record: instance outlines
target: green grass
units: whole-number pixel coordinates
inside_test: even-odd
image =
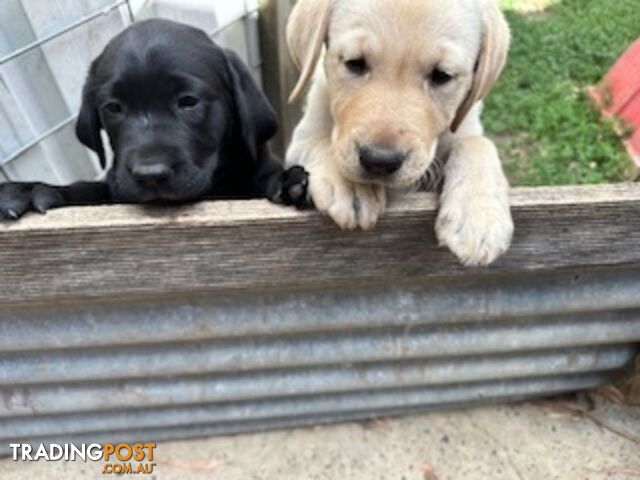
[[[615,133],[611,124],[600,120],[599,112],[592,107],[585,93],[586,86],[597,84],[620,55],[640,34],[640,0],[559,0],[546,11],[526,15],[509,9],[531,0],[501,0],[507,11],[514,37],[508,68],[487,101],[484,118],[488,133],[498,141],[509,177],[514,185],[551,185],[617,182],[628,179],[630,161],[620,139]]]

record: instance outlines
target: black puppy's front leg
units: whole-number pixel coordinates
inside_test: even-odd
[[[268,198],[272,202],[288,206],[293,206],[300,209],[312,208],[313,205],[308,190],[309,181],[308,174],[303,167],[295,166],[286,170],[280,160],[272,156],[268,148],[264,148],[261,153],[262,161],[259,163],[260,167],[255,173],[255,177],[253,183],[259,196]]]
[[[69,206],[96,205],[112,203],[111,193],[107,184],[98,182],[81,182],[66,186],[53,186],[41,183],[10,183],[0,184],[0,220],[17,220],[28,212],[33,211],[43,214],[51,209]]]
[[[302,166],[294,166],[282,171],[279,178],[277,191],[279,192],[276,197],[270,200],[290,206],[294,206],[299,209],[306,209],[313,208],[311,197],[308,191],[309,181],[309,174]]]

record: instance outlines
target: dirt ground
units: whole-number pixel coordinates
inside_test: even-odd
[[[566,400],[559,400],[450,412],[443,412],[411,417],[290,431],[161,444],[156,451],[156,472],[149,478],[156,480],[457,480],[631,480],[640,478],[640,409],[622,408],[608,402],[597,405],[594,410],[585,410],[585,404]],[[73,480],[104,479],[100,464],[31,463],[27,464],[4,460],[0,464],[0,480]]]

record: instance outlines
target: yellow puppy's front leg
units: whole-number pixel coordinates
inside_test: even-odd
[[[386,192],[383,186],[359,184],[346,179],[339,171],[337,164],[339,154],[332,145],[331,136],[333,121],[330,111],[326,81],[323,76],[318,75],[311,89],[306,110],[302,120],[295,130],[287,155],[287,165],[303,165],[309,174],[309,191],[315,206],[318,210],[331,218],[344,230],[352,230],[358,228],[366,230],[373,229],[386,207]]]
[[[504,174],[497,150],[492,141],[482,136],[471,136],[455,139],[445,169],[445,182],[440,201],[440,210],[436,225],[436,233],[441,245],[446,246],[467,266],[489,265],[507,251],[511,244],[514,229],[509,200],[509,184]]]
[[[292,151],[297,151],[306,161],[302,162],[309,175],[309,192],[317,210],[333,219],[338,226],[345,230],[353,230],[359,228],[366,230],[373,228],[386,207],[386,193],[384,187],[354,183],[343,177],[335,164],[331,146],[328,140],[319,140],[311,141],[309,138],[305,144],[297,144]]]
[[[329,153],[323,162],[313,162],[307,165],[309,176],[309,190],[314,203],[317,209],[330,217],[344,230],[352,230],[358,228],[369,230],[373,228],[386,208],[386,193],[384,188],[376,185],[367,185],[354,183],[344,178],[333,164]]]

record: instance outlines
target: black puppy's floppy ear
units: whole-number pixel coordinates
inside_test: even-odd
[[[225,50],[225,55],[228,67],[234,101],[240,124],[242,138],[253,158],[257,158],[258,149],[276,135],[278,128],[278,123],[276,115],[265,95],[260,91],[249,70],[237,54],[230,50]]]
[[[76,124],[76,135],[80,142],[98,154],[102,168],[106,168],[106,160],[104,148],[101,136],[102,123],[100,119],[94,91],[95,61],[91,68],[83,89],[83,94],[81,108]]]

